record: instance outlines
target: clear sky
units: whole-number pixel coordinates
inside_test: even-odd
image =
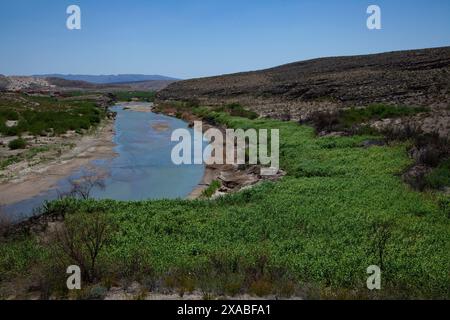
[[[295,61],[327,56],[362,54],[397,50],[444,46],[450,45],[450,0],[203,0],[0,0],[0,74],[74,73],[79,74],[111,74],[126,73],[159,74],[182,78],[197,77],[265,68]],[[69,31],[66,27],[66,8],[72,4],[80,5],[82,13],[82,29]],[[380,5],[382,12],[382,30],[368,30],[366,26],[367,8],[371,4]]]

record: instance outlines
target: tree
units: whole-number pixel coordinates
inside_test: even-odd
[[[378,265],[381,270],[384,270],[385,263],[386,249],[387,244],[392,234],[392,223],[389,221],[382,221],[376,222],[372,225],[372,249],[373,253],[377,256],[378,260]]]
[[[104,189],[105,185],[104,181],[101,177],[96,174],[92,172],[87,172],[83,174],[82,178],[78,179],[69,179],[69,183],[71,186],[71,190],[67,193],[60,196],[61,198],[65,196],[76,197],[86,200],[89,199],[94,188]]]
[[[95,212],[93,213],[78,213],[68,216],[63,224],[57,228],[55,233],[57,246],[63,251],[65,255],[76,263],[81,269],[83,279],[89,282],[94,282],[98,276],[98,260],[102,251],[111,239],[115,227],[105,212]]]

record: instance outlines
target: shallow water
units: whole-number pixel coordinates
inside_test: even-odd
[[[204,165],[187,165],[175,166],[171,160],[171,152],[176,143],[170,141],[173,130],[180,128],[188,128],[187,122],[174,118],[149,112],[137,112],[129,110],[125,110],[120,106],[115,106],[110,110],[117,112],[114,141],[116,145],[115,150],[118,156],[107,160],[96,160],[91,163],[91,168],[81,168],[66,178],[59,181],[56,187],[38,196],[13,204],[4,207],[4,211],[15,220],[19,220],[28,217],[46,201],[57,199],[59,193],[69,191],[71,187],[69,180],[78,178],[84,175],[101,174],[103,178],[104,188],[96,187],[90,192],[93,198],[102,199],[129,200],[133,201],[151,199],[170,199],[187,197],[200,182],[204,173]],[[189,129],[193,135],[193,130]]]

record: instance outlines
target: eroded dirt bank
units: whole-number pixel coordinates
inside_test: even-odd
[[[243,165],[221,164],[205,165],[205,172],[201,182],[197,186],[188,197],[188,199],[196,199],[204,196],[204,191],[208,189],[214,181],[220,182],[220,187],[213,193],[212,198],[235,192],[253,186],[262,181],[276,181],[286,174],[281,169],[275,175],[269,176],[263,176],[260,174],[261,170],[261,165]],[[166,107],[162,107],[158,104],[152,111],[162,113],[169,116],[181,118],[183,120],[189,122],[192,128],[194,121],[203,121],[202,129],[203,133],[212,128],[219,129],[225,135],[225,126],[214,126],[205,122],[199,117],[189,112],[184,112],[181,114],[174,108]],[[226,148],[224,139],[224,153]]]

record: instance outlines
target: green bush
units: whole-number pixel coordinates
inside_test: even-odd
[[[13,140],[9,142],[8,146],[11,150],[24,149],[26,149],[25,148],[27,144],[25,140],[21,138],[19,138],[14,140]]]
[[[446,187],[450,187],[450,160],[447,160],[432,171],[426,178],[426,182],[428,187],[435,189],[441,189]]]

